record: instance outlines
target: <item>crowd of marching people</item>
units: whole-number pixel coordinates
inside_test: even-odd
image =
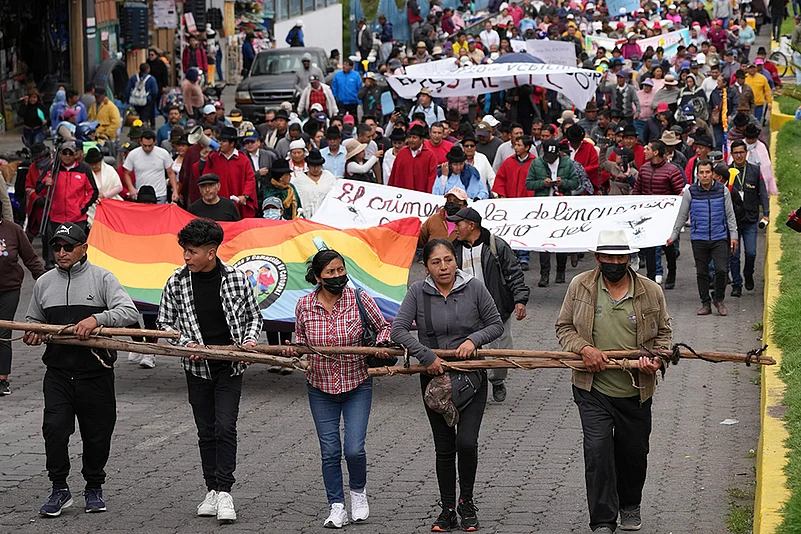
[[[531,251],[516,250],[482,226],[482,217],[469,203],[480,199],[604,195],[681,195],[679,216],[665,245],[636,250],[621,232],[602,232],[593,254],[598,266],[569,280],[566,271],[586,258],[584,254],[538,252],[539,287],[570,282],[556,331],[563,349],[581,354],[589,372],[574,372],[574,393],[584,428],[591,530],[603,533],[639,529],[655,372],[668,364],[644,357],[637,372],[607,369],[606,349],[670,348],[670,328],[663,292],[676,287],[680,249],[694,257],[701,315],[728,315],[724,299],[754,290],[758,232],[770,219],[769,196],[778,193],[763,128],[770,117],[773,89],[783,83],[765,48],[755,46],[757,26],[747,4],[722,0],[643,3],[637,11],[610,14],[604,2],[492,1],[480,32],[465,33],[464,12],[434,2],[424,18],[416,0],[406,3],[411,40],[404,44],[394,38],[392,24],[381,14],[374,33],[364,20],[358,22],[357,54],[331,61],[337,72],[327,82],[324,69],[305,54],[295,78],[296,97],[250,120],[202,91],[209,67],[206,49],[192,35],[182,60],[181,90],[167,88],[163,61],[155,49],[129,82],[124,95],[139,115],[121,144],[122,116],[104,87],[63,88],[49,111],[34,90],[19,109],[31,158],[18,214],[4,199],[0,237],[8,253],[0,258],[0,269],[11,274],[0,281],[0,319],[14,318],[24,276],[18,257],[37,280],[27,314],[28,322],[76,325],[76,335],[83,340],[98,326],[128,326],[140,320],[135,305],[112,273],[89,264],[85,254],[97,205],[107,199],[156,204],[176,203],[197,217],[178,236],[186,264],[167,281],[157,316],[145,315],[145,325],[180,332],[179,345],[256,345],[261,331],[261,315],[245,276],[216,257],[226,223],[254,217],[285,221],[313,217],[340,178],[441,195],[444,206],[423,223],[418,244],[427,279],[413,283],[391,327],[369,295],[349,287],[344,257],[328,249],[311,258],[306,279],[316,290],[297,302],[295,330],[298,341],[308,345],[360,346],[368,329],[378,342],[402,343],[427,369],[420,386],[433,435],[442,509],[432,531],[475,530],[480,527],[473,499],[480,423],[488,396],[501,403],[506,399],[505,369],[465,374],[466,400],[442,382],[443,362],[431,349],[455,349],[458,358],[470,358],[477,347],[513,349],[512,320],[524,320],[530,292],[524,273],[530,269]],[[45,351],[45,419],[43,429],[53,492],[40,513],[57,517],[71,502],[67,445],[77,416],[83,437],[86,512],[106,511],[102,488],[114,422],[113,355],[50,344]],[[330,510],[324,526],[337,528],[368,519],[365,441],[373,387],[363,358],[352,355],[335,360],[313,354],[306,387],[321,447],[324,483]],[[578,66],[603,73],[595,96],[581,111],[559,92],[529,84],[499,92],[444,99],[422,88],[413,101],[401,100],[384,79],[414,64],[442,60],[465,66],[493,63],[522,49],[518,44],[534,38],[574,42]],[[231,494],[236,462],[236,425],[244,364],[192,358],[183,359],[190,402],[198,429],[202,471],[208,492],[196,513],[229,523],[237,519]],[[638,40],[688,28],[690,41],[667,50],[638,44]],[[0,344],[0,394],[10,394],[11,346]],[[785,16],[786,1],[771,0],[769,8],[774,34]],[[346,512],[340,458],[348,463],[351,510]],[[623,470],[609,449],[623,447],[634,466]],[[587,34],[614,40],[615,46],[588,48]],[[129,359],[149,369],[156,365],[153,356],[131,353]],[[286,37],[290,46],[303,46],[302,23]],[[98,295],[93,303],[75,304],[69,293]],[[43,337],[29,331],[24,342],[38,346]],[[42,262],[30,243],[41,233]],[[615,438],[592,432],[617,426]],[[346,427],[344,445],[339,442],[340,418]],[[460,298],[459,316],[446,302]],[[246,61],[256,52],[248,39]],[[44,138],[50,127],[54,149]],[[28,220],[24,230],[12,222]]]

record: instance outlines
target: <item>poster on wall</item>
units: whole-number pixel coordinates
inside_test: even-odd
[[[160,28],[175,29],[177,26],[177,14],[175,0],[154,0],[153,5],[153,23],[155,28]]]

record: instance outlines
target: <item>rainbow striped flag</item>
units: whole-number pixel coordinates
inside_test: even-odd
[[[279,221],[248,219],[234,223],[221,223],[226,237],[217,252],[221,260],[240,269],[248,275],[265,319],[271,321],[294,322],[294,312],[297,300],[314,289],[305,279],[306,262],[319,250],[325,247],[339,251],[345,258],[347,270],[352,283],[373,296],[386,318],[394,318],[407,291],[408,272],[415,252],[420,226],[419,218],[407,218],[372,228],[340,230],[307,220]],[[175,205],[149,205],[105,199],[99,206],[88,240],[89,248],[88,255],[90,262],[113,272],[135,301],[158,306],[164,285],[171,274],[184,263],[182,250],[177,241],[177,234],[194,216]]]

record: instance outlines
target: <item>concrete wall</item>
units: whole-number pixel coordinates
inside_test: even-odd
[[[304,14],[275,24],[275,37],[279,48],[289,47],[285,40],[288,33],[299,18],[304,24],[303,30],[305,45],[309,47],[319,47],[325,49],[328,54],[333,49],[341,49],[342,41],[342,4],[334,4],[323,9]]]

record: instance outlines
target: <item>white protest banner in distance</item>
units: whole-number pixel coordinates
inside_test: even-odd
[[[583,252],[596,245],[598,231],[604,229],[611,230],[622,229],[626,231],[632,246],[642,248],[664,245],[671,233],[681,204],[681,196],[654,196],[568,196],[481,200],[470,204],[482,217],[482,226],[506,240],[513,249],[558,252]],[[339,179],[311,220],[337,228],[366,228],[412,216],[424,220],[444,206],[445,198],[436,195],[376,184]]]
[[[313,221],[337,228],[367,228],[383,224],[395,220],[410,217],[418,217],[423,221],[445,205],[445,197],[401,188],[344,179],[339,179],[312,217]]]
[[[689,45],[690,39],[689,29],[685,29],[658,35],[650,38],[638,39],[637,43],[644,52],[650,46],[655,50],[659,47],[664,48],[664,57],[669,59],[676,55],[679,45]],[[587,35],[585,38],[585,48],[591,56],[595,54],[598,48],[602,46],[609,52],[617,46],[621,46],[627,41],[624,39],[612,39],[604,37]]]
[[[391,87],[401,98],[414,99],[422,89],[429,89],[434,97],[470,96],[501,91],[525,85],[536,85],[562,93],[573,102],[578,109],[583,110],[586,104],[593,98],[602,74],[598,72],[584,69],[575,66],[529,63],[500,63],[460,66],[452,59],[441,60],[408,66],[403,74],[390,75],[386,77]]]
[[[573,67],[577,65],[575,45],[570,42],[545,40],[532,40],[526,40],[526,51],[530,54],[545,61],[549,64],[568,66]]]

